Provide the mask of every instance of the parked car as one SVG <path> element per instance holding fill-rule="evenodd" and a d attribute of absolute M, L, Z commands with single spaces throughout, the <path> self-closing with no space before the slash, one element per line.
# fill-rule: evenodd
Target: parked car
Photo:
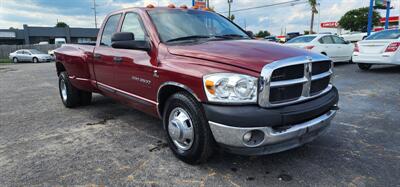
<path fill-rule="evenodd" d="M 387 30 L 375 33 L 368 37 L 364 40 L 357 43 L 353 55 L 353 62 L 357 63 L 360 69 L 365 70 L 370 69 L 372 65 L 381 64 L 400 65 L 400 52 L 398 49 L 400 45 L 400 30 L 396 29 L 394 30 Z"/>
<path fill-rule="evenodd" d="M 64 38 L 55 38 L 54 44 L 60 46 L 64 44 L 66 44 L 66 39 Z"/>
<path fill-rule="evenodd" d="M 354 43 L 362 40 L 366 38 L 367 37 L 367 33 L 359 32 L 351 32 L 344 34 L 340 35 L 340 37 L 344 39 L 346 41 L 352 42 Z"/>
<path fill-rule="evenodd" d="M 275 36 L 268 36 L 263 39 L 269 41 L 274 42 L 279 42 L 280 40 Z"/>
<path fill-rule="evenodd" d="M 329 34 L 317 34 L 311 35 L 300 36 L 288 41 L 285 45 L 309 50 L 313 52 L 322 54 L 327 56 L 334 62 L 350 62 L 352 58 L 352 54 L 354 50 L 354 45 L 350 43 L 335 35 Z"/>
<path fill-rule="evenodd" d="M 43 52 L 39 51 L 35 49 L 21 49 L 23 50 L 18 50 L 14 52 L 9 54 L 9 59 L 12 60 L 13 63 L 24 62 L 31 62 L 35 63 L 42 62 L 49 62 L 53 61 L 53 58 L 49 55 Z"/>
<path fill-rule="evenodd" d="M 290 40 L 299 36 L 301 36 L 300 32 L 290 32 L 286 34 L 286 41 L 290 41 Z"/>
<path fill-rule="evenodd" d="M 336 113 L 338 100 L 338 91 L 331 83 L 333 66 L 330 59 L 323 55 L 262 41 L 252 40 L 245 31 L 222 16 L 216 13 L 200 10 L 180 8 L 131 8 L 113 12 L 106 17 L 98 36 L 97 46 L 69 44 L 55 50 L 56 68 L 59 79 L 59 90 L 62 103 L 69 108 L 90 104 L 93 92 L 108 96 L 163 120 L 167 141 L 173 153 L 180 159 L 187 163 L 194 164 L 205 161 L 217 147 L 234 153 L 248 155 L 259 155 L 279 152 L 297 147 L 313 140 L 326 131 Z"/>

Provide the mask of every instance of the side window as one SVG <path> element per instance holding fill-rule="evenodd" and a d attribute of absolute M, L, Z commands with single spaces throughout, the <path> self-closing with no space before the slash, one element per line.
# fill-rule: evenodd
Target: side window
<path fill-rule="evenodd" d="M 23 54 L 23 51 L 18 51 L 15 53 L 19 54 Z"/>
<path fill-rule="evenodd" d="M 101 45 L 107 46 L 111 46 L 111 40 L 112 34 L 114 34 L 117 30 L 119 19 L 120 21 L 121 14 L 117 14 L 117 15 L 110 16 L 106 23 L 102 34 L 101 41 Z"/>
<path fill-rule="evenodd" d="M 325 36 L 320 39 L 319 40 L 320 43 L 323 44 L 333 44 L 334 43 L 331 37 L 329 36 Z"/>
<path fill-rule="evenodd" d="M 342 39 L 336 36 L 332 36 L 333 39 L 335 44 L 345 44 L 345 41 Z"/>
<path fill-rule="evenodd" d="M 138 15 L 134 13 L 127 13 L 125 16 L 125 18 L 122 25 L 121 32 L 129 32 L 134 33 L 135 40 L 141 40 L 141 41 L 145 40 L 145 31 L 141 24 L 139 15 Z"/>

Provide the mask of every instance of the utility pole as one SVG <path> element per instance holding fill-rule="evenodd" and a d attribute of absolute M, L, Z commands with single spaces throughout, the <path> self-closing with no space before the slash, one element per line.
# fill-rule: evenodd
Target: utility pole
<path fill-rule="evenodd" d="M 96 6 L 97 8 L 96 0 L 93 0 L 93 8 L 92 8 L 94 11 L 95 25 L 96 30 L 98 28 L 97 25 L 97 11 Z"/>
<path fill-rule="evenodd" d="M 367 36 L 370 36 L 372 30 L 372 26 L 373 10 L 373 6 L 374 0 L 370 0 L 370 4 L 368 18 L 367 34 Z"/>
<path fill-rule="evenodd" d="M 233 0 L 228 0 L 228 7 L 229 5 L 228 12 L 228 19 L 231 19 L 231 3 L 233 3 Z"/>
<path fill-rule="evenodd" d="M 387 30 L 389 26 L 390 9 L 391 7 L 390 8 L 391 4 L 391 1 L 389 0 L 387 0 L 386 5 L 386 15 L 385 26 L 385 30 Z"/>

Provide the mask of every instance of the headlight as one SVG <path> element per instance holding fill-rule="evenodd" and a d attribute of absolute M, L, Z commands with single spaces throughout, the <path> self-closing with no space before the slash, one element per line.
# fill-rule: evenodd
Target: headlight
<path fill-rule="evenodd" d="M 203 79 L 204 88 L 208 99 L 210 102 L 229 103 L 257 103 L 257 78 L 250 76 L 241 74 L 229 73 L 215 73 L 217 74 L 212 74 L 204 76 Z"/>

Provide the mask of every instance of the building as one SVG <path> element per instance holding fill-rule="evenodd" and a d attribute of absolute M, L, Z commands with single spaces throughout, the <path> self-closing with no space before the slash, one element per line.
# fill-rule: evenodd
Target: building
<path fill-rule="evenodd" d="M 94 28 L 73 28 L 67 27 L 63 28 L 57 27 L 31 27 L 27 25 L 23 25 L 23 29 L 0 29 L 0 45 L 12 45 L 33 44 L 37 44 L 41 42 L 47 42 L 50 44 L 54 44 L 54 40 L 57 38 L 64 38 L 69 43 L 82 43 L 87 42 L 96 41 L 97 35 L 99 30 Z"/>

